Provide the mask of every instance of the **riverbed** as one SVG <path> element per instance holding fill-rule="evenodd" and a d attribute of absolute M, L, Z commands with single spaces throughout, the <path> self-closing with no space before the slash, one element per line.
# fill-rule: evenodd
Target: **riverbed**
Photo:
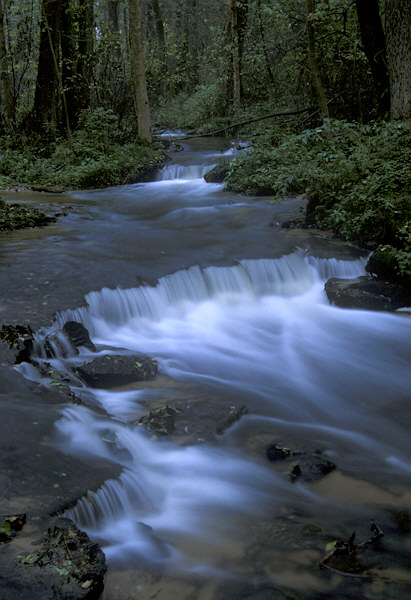
<path fill-rule="evenodd" d="M 187 142 L 153 182 L 55 195 L 7 192 L 3 198 L 61 209 L 68 215 L 47 228 L 3 233 L 0 243 L 1 318 L 3 323 L 28 323 L 39 331 L 39 339 L 59 329 L 69 319 L 85 324 L 99 352 L 144 353 L 157 359 L 161 374 L 152 383 L 111 390 L 72 386 L 87 406 L 72 406 L 27 364 L 13 370 L 9 353 L 2 348 L 1 393 L 4 433 L 1 445 L 2 513 L 28 512 L 27 541 L 50 515 L 80 500 L 65 513 L 103 547 L 109 567 L 103 600 L 149 599 L 208 600 L 282 598 L 405 598 L 411 581 L 407 572 L 411 551 L 409 535 L 410 479 L 409 403 L 410 395 L 411 321 L 407 315 L 345 310 L 329 306 L 323 287 L 329 277 L 354 277 L 363 274 L 367 256 L 355 247 L 313 231 L 283 229 L 281 224 L 300 215 L 305 201 L 295 197 L 274 205 L 269 198 L 253 198 L 226 192 L 220 184 L 206 184 L 202 176 L 213 165 L 232 156 L 235 149 L 226 139 Z M 347 540 L 355 529 L 359 542 L 370 538 L 370 518 L 386 532 L 382 542 L 356 557 L 356 564 L 334 565 L 362 577 L 351 577 L 318 569 L 329 543 L 338 538 Z M 289 463 L 269 463 L 265 448 L 272 442 L 299 452 L 315 454 L 335 463 L 337 469 L 316 481 L 292 480 Z M 152 435 L 137 423 L 143 415 L 164 405 L 174 406 L 200 424 L 196 438 Z M 217 433 L 214 415 L 220 407 L 246 406 L 248 413 L 221 433 Z M 85 352 L 79 356 L 57 357 L 53 366 L 62 372 L 91 357 Z"/>

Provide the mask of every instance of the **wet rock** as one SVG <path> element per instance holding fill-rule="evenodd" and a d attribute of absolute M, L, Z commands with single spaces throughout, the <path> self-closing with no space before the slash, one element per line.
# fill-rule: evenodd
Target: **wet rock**
<path fill-rule="evenodd" d="M 285 459 L 289 458 L 292 454 L 291 450 L 287 448 L 283 448 L 274 443 L 272 443 L 267 447 L 266 451 L 266 455 L 268 459 L 272 462 L 285 460 Z"/>
<path fill-rule="evenodd" d="M 93 352 L 97 350 L 90 338 L 89 333 L 85 327 L 80 323 L 73 321 L 69 321 L 64 324 L 62 330 L 66 336 L 70 341 L 75 348 L 84 347 Z"/>
<path fill-rule="evenodd" d="M 242 417 L 243 415 L 248 414 L 248 408 L 244 405 L 237 407 L 233 405 L 229 407 L 229 412 L 226 418 L 224 419 L 217 425 L 216 430 L 217 434 L 221 435 L 222 434 Z"/>
<path fill-rule="evenodd" d="M 0 199 L 0 231 L 8 231 L 25 228 L 43 226 L 58 221 L 54 216 L 49 216 L 34 208 L 4 201 L 5 200 Z"/>
<path fill-rule="evenodd" d="M 32 552 L 21 554 L 17 563 L 6 581 L 0 577 L 0 592 L 1 598 L 22 598 L 56 600 L 90 600 L 99 598 L 104 588 L 104 577 L 106 570 L 105 556 L 97 544 L 93 544 L 85 533 L 80 531 L 69 521 L 65 519 L 57 519 L 54 527 L 49 529 L 46 535 L 36 543 Z"/>
<path fill-rule="evenodd" d="M 363 276 L 355 279 L 346 279 L 332 278 L 327 281 L 325 285 L 325 290 L 328 298 L 331 304 L 344 308 L 355 308 L 369 310 L 380 310 L 393 311 L 410 305 L 410 299 L 403 296 L 395 285 L 389 283 L 370 276 Z"/>
<path fill-rule="evenodd" d="M 22 362 L 31 362 L 31 354 L 33 347 L 33 332 L 29 326 L 15 325 L 10 325 L 4 324 L 0 332 L 0 338 L 9 345 L 10 349 L 15 352 L 15 363 L 18 364 Z"/>
<path fill-rule="evenodd" d="M 174 406 L 167 405 L 151 410 L 149 414 L 142 417 L 135 423 L 145 427 L 156 435 L 170 435 L 181 444 L 189 445 L 213 441 L 235 423 L 244 415 L 249 412 L 246 406 L 223 405 L 219 402 L 215 402 L 210 399 L 206 402 L 182 402 Z"/>
<path fill-rule="evenodd" d="M 300 460 L 291 468 L 290 475 L 292 480 L 301 480 L 306 482 L 315 481 L 321 478 L 331 472 L 336 468 L 335 464 L 319 455 L 315 455 L 305 456 Z"/>
<path fill-rule="evenodd" d="M 0 516 L 0 543 L 10 541 L 16 534 L 16 532 L 20 531 L 26 522 L 26 514 L 14 514 L 16 515 Z"/>
<path fill-rule="evenodd" d="M 204 178 L 207 183 L 223 183 L 228 173 L 229 169 L 228 165 L 220 165 L 216 165 L 216 166 L 205 173 Z"/>
<path fill-rule="evenodd" d="M 176 416 L 182 413 L 183 410 L 167 405 L 165 407 L 161 407 L 155 410 L 150 411 L 149 415 L 144 416 L 139 419 L 137 423 L 146 427 L 148 430 L 160 435 L 167 435 L 173 433 L 175 430 L 175 424 Z"/>
<path fill-rule="evenodd" d="M 77 375 L 90 386 L 94 388 L 110 388 L 117 387 L 138 381 L 149 380 L 154 378 L 158 370 L 158 364 L 156 360 L 150 358 L 138 356 L 120 355 L 104 355 L 96 358 L 92 361 L 77 367 L 76 370 Z"/>

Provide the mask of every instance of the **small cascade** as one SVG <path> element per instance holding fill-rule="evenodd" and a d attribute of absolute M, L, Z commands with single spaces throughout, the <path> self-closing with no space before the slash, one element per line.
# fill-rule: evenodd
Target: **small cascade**
<path fill-rule="evenodd" d="M 164 167 L 159 173 L 157 177 L 157 181 L 184 180 L 188 180 L 203 179 L 206 172 L 213 168 L 215 164 L 192 165 L 187 166 L 173 163 Z"/>
<path fill-rule="evenodd" d="M 129 289 L 109 289 L 105 288 L 98 292 L 91 292 L 86 297 L 87 307 L 62 312 L 57 318 L 57 328 L 61 328 L 65 322 L 70 320 L 82 322 L 91 334 L 95 333 L 95 324 L 103 322 L 111 326 L 124 324 L 135 318 L 158 320 L 169 314 L 179 311 L 184 303 L 198 303 L 218 296 L 233 300 L 235 297 L 256 298 L 268 294 L 284 296 L 298 295 L 307 291 L 317 282 L 323 283 L 330 277 L 356 277 L 364 274 L 365 258 L 349 261 L 313 258 L 302 250 L 278 259 L 241 260 L 237 265 L 229 267 L 209 267 L 202 269 L 197 266 L 161 278 L 156 287 L 146 286 Z"/>

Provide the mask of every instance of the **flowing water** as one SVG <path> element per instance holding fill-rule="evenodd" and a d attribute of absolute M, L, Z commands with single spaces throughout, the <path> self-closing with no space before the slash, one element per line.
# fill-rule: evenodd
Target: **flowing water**
<path fill-rule="evenodd" d="M 66 453 L 121 468 L 121 476 L 110 479 L 65 513 L 102 545 L 110 566 L 104 599 L 161 598 L 218 600 L 244 598 L 406 598 L 406 564 L 410 549 L 408 537 L 411 465 L 409 461 L 411 322 L 407 315 L 337 309 L 329 305 L 323 288 L 329 277 L 355 277 L 364 273 L 366 258 L 353 248 L 309 233 L 282 230 L 279 221 L 296 214 L 297 199 L 275 207 L 268 200 L 243 197 L 225 192 L 220 184 L 205 184 L 203 173 L 233 151 L 224 147 L 217 153 L 215 140 L 205 148 L 191 144 L 160 172 L 156 182 L 76 193 L 69 198 L 75 206 L 64 231 L 57 230 L 54 270 L 63 270 L 74 290 L 65 305 L 73 305 L 79 292 L 87 291 L 84 305 L 60 311 L 52 325 L 38 331 L 36 349 L 39 361 L 49 362 L 56 371 L 70 374 L 73 391 L 83 398 L 87 406 L 65 406 L 56 424 L 57 443 Z M 160 374 L 155 381 L 113 390 L 91 389 L 72 379 L 72 368 L 94 356 L 84 349 L 77 357 L 63 342 L 59 329 L 68 319 L 84 323 L 99 353 L 144 354 L 158 359 Z M 386 531 L 386 547 L 371 550 L 361 559 L 380 579 L 354 579 L 319 571 L 318 565 L 330 540 L 349 537 L 354 528 L 362 539 L 370 537 L 368 523 L 374 517 Z M 273 441 L 299 451 L 320 454 L 339 468 L 317 482 L 291 481 L 289 463 L 269 463 L 264 455 L 267 444 Z M 168 403 L 200 424 L 195 436 L 157 436 L 138 424 L 139 417 Z M 217 407 L 237 407 L 245 404 L 249 412 L 222 433 L 216 433 Z M 29 364 L 18 368 L 27 379 L 50 386 Z M 44 344 L 45 335 L 58 351 L 58 359 L 46 360 Z M 189 417 L 185 429 L 191 434 Z"/>

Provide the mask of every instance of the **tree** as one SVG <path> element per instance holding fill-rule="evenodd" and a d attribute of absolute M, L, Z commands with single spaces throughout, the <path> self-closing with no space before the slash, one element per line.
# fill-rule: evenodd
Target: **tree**
<path fill-rule="evenodd" d="M 42 0 L 41 7 L 41 19 L 39 55 L 33 110 L 33 118 L 32 123 L 37 129 L 41 129 L 44 123 L 59 123 L 58 114 L 59 100 L 58 96 L 59 82 L 59 74 L 57 70 L 57 58 L 59 54 L 59 47 L 61 28 L 61 4 L 60 0 Z"/>
<path fill-rule="evenodd" d="M 385 35 L 383 29 L 380 17 L 378 0 L 356 0 L 356 4 L 358 20 L 360 27 L 362 43 L 364 51 L 369 63 L 375 87 L 377 94 L 376 98 L 379 110 L 379 114 L 381 118 L 385 118 L 389 114 L 390 106 L 389 80 L 387 66 Z"/>
<path fill-rule="evenodd" d="M 5 101 L 8 126 L 11 131 L 14 131 L 15 127 L 15 103 L 11 91 L 9 71 L 9 66 L 4 29 L 4 18 L 1 0 L 0 3 L 0 62 L 1 78 L 3 85 L 3 89 Z"/>
<path fill-rule="evenodd" d="M 314 0 L 306 0 L 307 14 L 307 28 L 308 50 L 313 86 L 318 99 L 320 109 L 323 119 L 329 118 L 329 113 L 328 106 L 322 82 L 319 68 L 317 58 L 315 42 L 315 35 L 312 20 L 312 16 L 314 9 Z"/>
<path fill-rule="evenodd" d="M 408 0 L 387 0 L 385 18 L 387 55 L 390 86 L 391 108 L 391 119 L 396 120 L 411 121 L 411 55 L 410 51 L 411 19 L 411 13 Z"/>
<path fill-rule="evenodd" d="M 152 139 L 151 122 L 144 61 L 144 44 L 142 24 L 142 19 L 141 0 L 129 0 L 130 38 L 130 49 L 131 69 L 133 80 L 135 95 L 135 105 L 138 129 L 138 135 L 142 140 L 146 140 L 151 143 Z"/>
<path fill-rule="evenodd" d="M 232 91 L 233 105 L 235 110 L 239 110 L 241 105 L 242 89 L 242 72 L 243 46 L 246 23 L 247 19 L 248 5 L 248 0 L 228 0 L 226 25 L 225 30 L 227 42 L 231 47 L 231 65 Z"/>

